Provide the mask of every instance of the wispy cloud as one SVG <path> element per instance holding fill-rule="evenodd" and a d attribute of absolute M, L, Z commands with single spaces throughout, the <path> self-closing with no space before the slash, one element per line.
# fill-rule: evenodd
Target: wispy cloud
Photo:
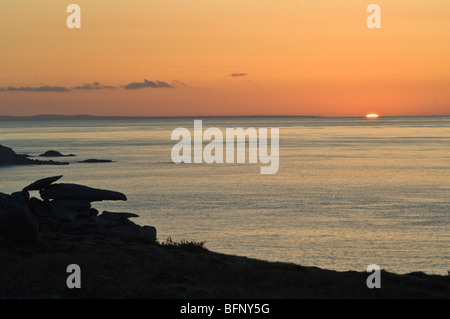
<path fill-rule="evenodd" d="M 144 82 L 132 82 L 122 86 L 114 86 L 104 85 L 98 82 L 86 83 L 81 85 L 77 85 L 72 87 L 58 86 L 54 86 L 42 85 L 38 87 L 32 87 L 26 86 L 16 87 L 12 86 L 4 87 L 0 87 L 0 92 L 4 92 L 8 91 L 12 92 L 16 91 L 17 92 L 69 92 L 75 90 L 95 90 L 112 89 L 123 88 L 128 90 L 132 90 L 148 88 L 174 88 L 174 85 L 183 86 L 187 86 L 183 82 L 174 80 L 172 84 L 162 81 L 151 81 L 144 79 Z"/>
<path fill-rule="evenodd" d="M 186 87 L 187 85 L 187 84 L 181 81 L 177 80 L 173 80 L 172 82 L 176 85 L 174 86 L 179 85 L 183 87 Z"/>
<path fill-rule="evenodd" d="M 80 86 L 74 86 L 73 89 L 76 90 L 97 90 L 108 89 L 112 89 L 116 87 L 111 86 L 103 85 L 98 82 L 94 82 L 92 83 L 86 83 Z"/>
<path fill-rule="evenodd" d="M 235 72 L 231 74 L 230 75 L 230 76 L 235 77 L 241 77 L 249 75 L 247 73 Z"/>
<path fill-rule="evenodd" d="M 153 88 L 172 88 L 174 87 L 170 84 L 166 82 L 162 81 L 149 81 L 145 79 L 144 78 L 144 82 L 133 82 L 128 84 L 124 86 L 123 87 L 128 90 L 134 89 Z"/>
<path fill-rule="evenodd" d="M 10 86 L 5 88 L 0 88 L 0 91 L 11 91 L 32 92 L 68 92 L 69 90 L 68 88 L 60 86 L 50 86 L 30 87 L 14 87 Z"/>

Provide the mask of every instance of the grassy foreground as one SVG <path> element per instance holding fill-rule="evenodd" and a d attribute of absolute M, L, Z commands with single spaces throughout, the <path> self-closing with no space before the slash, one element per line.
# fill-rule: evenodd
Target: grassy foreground
<path fill-rule="evenodd" d="M 450 276 L 426 275 L 422 273 L 399 275 L 382 271 L 381 277 L 382 289 L 367 289 L 366 280 L 369 274 L 364 272 L 339 272 L 287 263 L 269 262 L 211 252 L 204 248 L 202 243 L 180 242 L 176 243 L 169 241 L 154 244 L 132 243 L 103 237 L 79 238 L 63 235 L 53 235 L 45 237 L 41 236 L 35 244 L 19 247 L 12 247 L 0 243 L 0 298 L 167 298 L 203 298 L 221 299 L 258 298 L 283 299 L 308 298 L 450 298 Z M 67 278 L 70 274 L 65 271 L 70 264 L 78 264 L 81 269 L 81 289 L 69 289 L 66 285 Z"/>

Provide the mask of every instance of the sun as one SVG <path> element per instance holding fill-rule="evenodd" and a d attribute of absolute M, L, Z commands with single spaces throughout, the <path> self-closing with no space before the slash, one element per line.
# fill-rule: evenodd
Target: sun
<path fill-rule="evenodd" d="M 371 119 L 375 119 L 379 117 L 379 116 L 378 114 L 370 113 L 372 114 L 368 114 L 367 113 L 366 118 Z"/>

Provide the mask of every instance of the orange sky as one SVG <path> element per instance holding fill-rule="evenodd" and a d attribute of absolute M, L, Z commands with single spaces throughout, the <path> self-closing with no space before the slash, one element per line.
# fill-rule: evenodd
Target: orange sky
<path fill-rule="evenodd" d="M 292 115 L 359 116 L 374 112 L 383 115 L 450 115 L 450 0 L 371 1 L 355 0 L 300 1 L 296 0 L 166 0 L 162 1 L 150 0 L 74 0 L 81 8 L 82 29 L 68 29 L 66 25 L 66 8 L 71 2 L 48 0 L 32 1 L 17 0 L 0 2 L 0 115 L 69 114 L 168 116 L 193 115 Z M 381 29 L 368 29 L 366 7 L 375 2 L 381 7 Z M 129 83 L 144 83 L 144 79 L 165 84 L 172 87 L 123 88 Z M 66 92 L 40 92 L 44 86 L 67 88 Z M 73 89 L 97 81 L 101 90 Z"/>

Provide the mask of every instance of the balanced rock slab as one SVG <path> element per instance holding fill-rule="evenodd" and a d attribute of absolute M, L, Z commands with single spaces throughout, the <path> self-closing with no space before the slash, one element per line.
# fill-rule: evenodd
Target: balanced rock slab
<path fill-rule="evenodd" d="M 46 188 L 64 176 L 62 175 L 58 176 L 57 176 L 45 178 L 39 180 L 27 186 L 22 190 L 24 191 L 41 190 Z"/>
<path fill-rule="evenodd" d="M 112 200 L 119 200 L 126 201 L 127 197 L 122 193 L 114 191 L 92 188 L 84 185 L 72 184 L 61 183 L 57 184 L 53 184 L 45 189 L 39 191 L 42 198 L 47 201 L 52 199 L 53 200 L 78 200 L 91 202 L 95 201 Z"/>

